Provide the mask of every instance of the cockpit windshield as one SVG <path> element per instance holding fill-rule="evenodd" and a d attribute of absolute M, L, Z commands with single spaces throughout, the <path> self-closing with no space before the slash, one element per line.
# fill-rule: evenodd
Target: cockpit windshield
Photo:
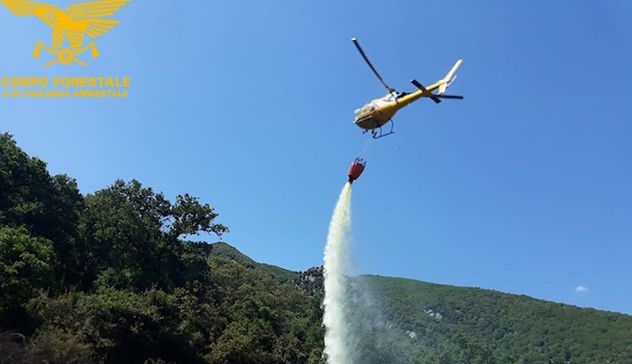
<path fill-rule="evenodd" d="M 365 114 L 372 111 L 376 109 L 376 106 L 371 103 L 369 103 L 360 108 L 359 108 L 354 111 L 354 115 L 358 116 L 359 115 Z"/>

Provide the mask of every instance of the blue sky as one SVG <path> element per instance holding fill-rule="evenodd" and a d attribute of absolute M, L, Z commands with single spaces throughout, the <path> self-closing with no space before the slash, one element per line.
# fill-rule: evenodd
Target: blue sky
<path fill-rule="evenodd" d="M 369 161 L 353 192 L 353 241 L 356 272 L 406 277 L 439 283 L 481 287 L 583 306 L 632 313 L 632 162 L 632 112 L 629 99 L 632 54 L 632 5 L 625 1 L 536 1 L 528 3 L 447 1 L 437 2 L 401 1 L 394 4 L 374 1 L 322 2 L 263 1 L 257 2 L 226 1 L 152 2 L 135 0 L 114 16 L 122 23 L 96 41 L 102 55 L 85 66 L 42 66 L 46 60 L 30 57 L 36 41 L 50 42 L 50 28 L 35 18 L 16 17 L 0 6 L 0 75 L 128 75 L 133 79 L 129 97 L 123 100 L 76 100 L 0 99 L 0 130 L 12 132 L 22 149 L 47 161 L 52 173 L 66 173 L 76 178 L 84 194 L 106 187 L 118 178 L 135 178 L 172 198 L 185 191 L 201 198 L 220 213 L 218 221 L 232 228 L 224 239 L 257 260 L 299 271 L 321 263 L 329 219 L 350 162 L 359 154 Z M 396 114 L 396 134 L 375 142 L 353 125 L 353 110 L 384 92 L 349 40 L 356 36 L 391 87 L 412 91 L 411 77 L 427 84 L 442 77 L 458 57 L 465 61 L 450 92 L 465 95 L 465 101 L 436 104 L 423 99 Z M 50 1 L 64 7 L 72 1 Z"/>

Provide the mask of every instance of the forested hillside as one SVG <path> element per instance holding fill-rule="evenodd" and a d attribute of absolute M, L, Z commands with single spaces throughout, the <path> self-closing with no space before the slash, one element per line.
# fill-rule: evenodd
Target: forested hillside
<path fill-rule="evenodd" d="M 229 228 L 215 221 L 218 215 L 210 206 L 187 194 L 178 195 L 173 202 L 137 181 L 120 181 L 86 196 L 80 194 L 75 181 L 66 175 L 50 176 L 43 162 L 24 153 L 8 134 L 0 135 L 0 363 L 323 363 L 322 292 L 322 267 L 299 273 L 256 262 L 225 242 L 211 244 L 182 240 L 200 233 L 222 236 Z M 357 363 L 632 363 L 632 316 L 580 308 L 481 289 L 453 287 L 396 278 L 363 276 L 350 279 L 349 310 L 354 346 L 351 350 Z"/>
<path fill-rule="evenodd" d="M 177 196 L 174 203 L 137 181 L 115 181 L 111 186 L 86 196 L 80 195 L 75 180 L 65 175 L 50 176 L 45 163 L 24 153 L 7 134 L 0 137 L 0 363 L 31 363 L 46 360 L 50 363 L 141 363 L 147 360 L 151 362 L 212 363 L 322 363 L 323 329 L 320 324 L 320 297 L 307 295 L 291 282 L 297 274 L 280 268 L 257 263 L 226 244 L 195 243 L 179 240 L 184 237 L 205 232 L 219 236 L 229 230 L 226 226 L 214 222 L 217 214 L 210 206 L 187 194 Z"/>
<path fill-rule="evenodd" d="M 355 330 L 359 335 L 355 351 L 358 363 L 536 363 L 632 363 L 632 317 L 616 313 L 587 309 L 482 289 L 446 286 L 405 279 L 373 276 L 362 276 L 355 280 L 356 291 L 352 298 Z"/>

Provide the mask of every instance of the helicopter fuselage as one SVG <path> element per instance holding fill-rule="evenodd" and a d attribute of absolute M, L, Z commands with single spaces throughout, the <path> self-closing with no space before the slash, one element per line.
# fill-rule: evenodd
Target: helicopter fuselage
<path fill-rule="evenodd" d="M 367 130 L 371 130 L 379 128 L 390 121 L 397 111 L 423 96 L 423 92 L 420 90 L 412 93 L 398 95 L 394 93 L 390 93 L 381 98 L 375 99 L 355 111 L 354 123 L 361 128 Z"/>
<path fill-rule="evenodd" d="M 437 104 L 441 102 L 441 99 L 463 99 L 462 96 L 444 94 L 448 86 L 453 82 L 456 77 L 456 72 L 463 60 L 459 59 L 445 76 L 433 84 L 426 87 L 413 78 L 410 82 L 419 89 L 412 93 L 399 92 L 387 85 L 370 61 L 364 52 L 356 38 L 351 39 L 362 57 L 381 83 L 386 88 L 387 93 L 384 97 L 372 100 L 361 108 L 355 110 L 354 117 L 354 123 L 366 132 L 370 131 L 374 139 L 380 138 L 393 133 L 393 127 L 392 118 L 400 109 L 409 104 L 422 97 L 428 97 Z M 384 133 L 382 130 L 382 126 L 391 122 L 391 131 Z M 438 89 L 437 93 L 432 92 Z"/>

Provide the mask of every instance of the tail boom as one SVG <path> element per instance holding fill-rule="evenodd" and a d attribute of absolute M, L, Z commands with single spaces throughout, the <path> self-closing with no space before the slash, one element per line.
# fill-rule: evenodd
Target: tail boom
<path fill-rule="evenodd" d="M 449 85 L 456 79 L 456 73 L 462 63 L 462 59 L 457 60 L 457 61 L 446 75 L 446 76 L 439 81 L 438 94 L 443 94 L 446 90 Z"/>

